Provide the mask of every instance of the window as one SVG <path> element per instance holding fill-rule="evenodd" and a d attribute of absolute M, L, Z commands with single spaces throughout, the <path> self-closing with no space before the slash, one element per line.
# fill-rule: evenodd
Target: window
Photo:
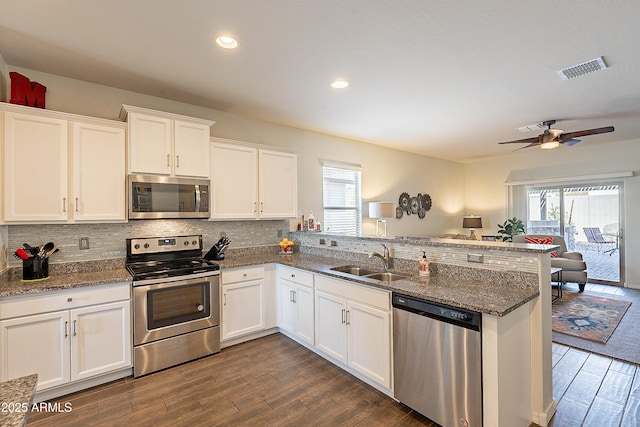
<path fill-rule="evenodd" d="M 323 198 L 324 220 L 324 230 L 330 232 L 337 233 L 360 234 L 361 230 L 361 172 L 358 170 L 328 166 L 323 166 Z"/>

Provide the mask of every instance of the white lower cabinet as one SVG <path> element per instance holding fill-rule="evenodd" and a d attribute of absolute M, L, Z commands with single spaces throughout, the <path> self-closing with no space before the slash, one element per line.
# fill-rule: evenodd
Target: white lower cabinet
<path fill-rule="evenodd" d="M 0 336 L 0 382 L 34 373 L 38 374 L 38 391 L 132 367 L 132 351 L 130 309 L 130 283 L 124 283 L 119 286 L 103 288 L 93 291 L 89 288 L 80 290 L 53 292 L 38 296 L 3 300 L 0 304 Z"/>
<path fill-rule="evenodd" d="M 264 267 L 243 268 L 230 270 L 223 270 L 221 274 L 222 290 L 221 306 L 222 341 L 261 331 L 265 329 L 264 291 L 265 285 L 265 274 Z"/>
<path fill-rule="evenodd" d="M 391 389 L 391 312 L 389 292 L 358 285 L 342 280 L 316 275 L 315 286 L 315 336 L 316 348 L 333 359 L 346 365 L 387 389 Z"/>
<path fill-rule="evenodd" d="M 278 326 L 285 331 L 310 345 L 314 345 L 314 301 L 313 274 L 294 268 L 278 265 L 277 270 L 278 302 Z"/>

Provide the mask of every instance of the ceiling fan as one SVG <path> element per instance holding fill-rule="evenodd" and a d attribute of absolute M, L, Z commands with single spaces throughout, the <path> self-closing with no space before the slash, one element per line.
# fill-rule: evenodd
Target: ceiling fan
<path fill-rule="evenodd" d="M 604 133 L 613 132 L 615 128 L 612 126 L 565 133 L 564 131 L 557 129 L 551 129 L 551 126 L 555 124 L 557 120 L 548 120 L 541 123 L 548 128 L 541 134 L 536 137 L 529 138 L 505 142 L 501 142 L 498 144 L 503 144 L 524 143 L 529 145 L 519 148 L 515 151 L 522 149 L 537 146 L 539 146 L 543 149 L 550 149 L 558 147 L 560 144 L 568 146 L 574 145 L 580 142 L 580 140 L 574 138 L 580 137 Z"/>

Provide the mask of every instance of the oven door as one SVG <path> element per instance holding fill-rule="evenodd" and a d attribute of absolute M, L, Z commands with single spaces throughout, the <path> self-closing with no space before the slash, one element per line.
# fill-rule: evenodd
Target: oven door
<path fill-rule="evenodd" d="M 219 275 L 213 275 L 199 278 L 185 279 L 161 283 L 134 286 L 133 291 L 134 319 L 134 346 L 195 331 L 219 325 L 220 320 L 219 307 Z"/>

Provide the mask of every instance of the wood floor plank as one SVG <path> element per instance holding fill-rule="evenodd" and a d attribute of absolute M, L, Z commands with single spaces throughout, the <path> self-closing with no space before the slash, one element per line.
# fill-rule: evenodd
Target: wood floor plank
<path fill-rule="evenodd" d="M 606 374 L 612 362 L 612 359 L 607 357 L 591 353 L 583 365 L 582 370 L 601 376 Z"/>
<path fill-rule="evenodd" d="M 577 374 L 580 370 L 587 359 L 589 355 L 589 353 L 578 349 L 570 348 L 556 365 L 554 369 L 565 374 L 573 376 Z"/>
<path fill-rule="evenodd" d="M 584 419 L 587 414 L 590 405 L 580 402 L 574 401 L 565 397 L 558 404 L 556 413 L 549 424 L 549 427 L 576 427 L 581 426 Z"/>
<path fill-rule="evenodd" d="M 622 421 L 621 426 L 625 427 L 628 426 L 640 426 L 640 398 L 630 397 L 625 407 L 624 414 Z"/>
<path fill-rule="evenodd" d="M 613 370 L 609 370 L 606 375 L 603 381 L 600 389 L 596 395 L 600 397 L 621 405 L 624 405 L 628 399 L 633 380 L 633 376 L 621 373 Z"/>
<path fill-rule="evenodd" d="M 622 419 L 624 406 L 596 396 L 585 418 L 583 425 L 587 426 L 608 427 L 618 427 Z"/>
<path fill-rule="evenodd" d="M 589 405 L 595 397 L 603 380 L 602 376 L 595 375 L 581 370 L 576 376 L 565 393 L 564 398 Z"/>

